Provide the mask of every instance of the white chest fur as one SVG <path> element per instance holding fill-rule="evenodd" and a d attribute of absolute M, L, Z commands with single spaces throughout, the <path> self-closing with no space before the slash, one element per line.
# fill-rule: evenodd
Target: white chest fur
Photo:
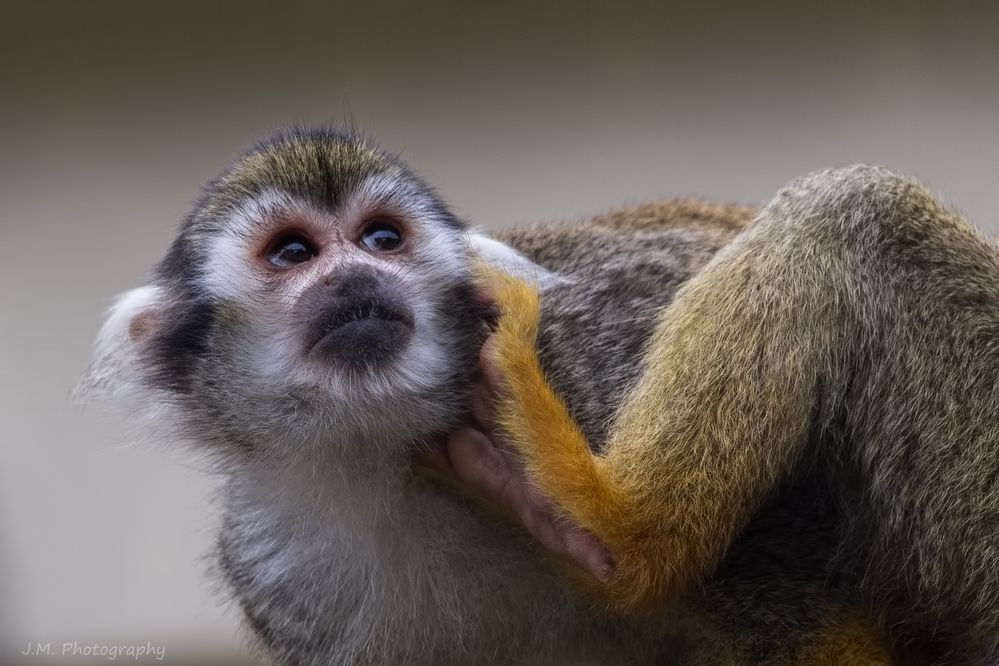
<path fill-rule="evenodd" d="M 427 481 L 400 477 L 389 483 L 367 484 L 335 474 L 318 483 L 316 473 L 276 476 L 272 470 L 263 478 L 251 473 L 231 483 L 226 501 L 227 517 L 221 542 L 221 566 L 253 627 L 277 658 L 291 663 L 320 664 L 393 663 L 552 663 L 592 656 L 593 611 L 583 612 L 588 603 L 577 596 L 518 532 Z"/>

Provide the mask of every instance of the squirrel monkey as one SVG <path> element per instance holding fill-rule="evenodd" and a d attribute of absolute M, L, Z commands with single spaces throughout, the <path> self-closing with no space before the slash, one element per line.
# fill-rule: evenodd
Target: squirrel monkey
<path fill-rule="evenodd" d="M 605 581 L 588 584 L 617 608 L 655 608 L 713 574 L 756 513 L 797 479 L 811 479 L 812 491 L 836 498 L 839 521 L 836 555 L 854 571 L 863 602 L 902 653 L 940 663 L 988 663 L 999 655 L 999 253 L 994 245 L 915 182 L 878 168 L 862 166 L 819 172 L 791 183 L 678 291 L 672 302 L 662 309 L 641 359 L 641 375 L 619 403 L 597 452 L 543 369 L 546 342 L 542 305 L 547 297 L 529 284 L 498 271 L 484 271 L 503 312 L 489 353 L 505 379 L 498 417 L 532 480 L 569 520 L 599 538 L 611 552 L 615 567 Z"/>
<path fill-rule="evenodd" d="M 573 224 L 520 229 L 495 240 L 471 229 L 402 161 L 354 135 L 320 127 L 282 132 L 246 151 L 208 185 L 148 283 L 119 299 L 100 332 L 84 387 L 123 406 L 143 431 L 194 444 L 224 479 L 216 567 L 266 656 L 281 664 L 878 664 L 891 660 L 885 637 L 910 636 L 936 621 L 932 647 L 967 646 L 969 656 L 985 654 L 988 632 L 995 627 L 995 452 L 988 426 L 995 251 L 915 187 L 884 172 L 860 169 L 816 175 L 787 189 L 750 225 L 752 210 L 682 201 L 653 204 Z M 646 607 L 645 613 L 623 612 L 594 600 L 558 570 L 523 531 L 413 464 L 469 420 L 480 349 L 496 324 L 492 339 L 512 390 L 502 412 L 533 473 L 559 508 L 610 546 L 617 567 L 604 589 L 619 608 Z M 501 280 L 490 287 L 505 312 L 499 319 L 477 266 L 479 258 L 529 283 Z"/>

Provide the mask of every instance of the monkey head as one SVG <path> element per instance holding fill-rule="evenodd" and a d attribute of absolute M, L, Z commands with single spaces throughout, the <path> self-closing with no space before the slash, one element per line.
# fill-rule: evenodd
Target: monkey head
<path fill-rule="evenodd" d="M 302 457 L 317 451 L 360 458 L 400 454 L 403 441 L 418 441 L 454 427 L 462 414 L 490 309 L 475 289 L 471 235 L 440 198 L 399 160 L 355 136 L 326 128 L 283 132 L 246 152 L 207 186 L 148 285 L 125 294 L 113 308 L 97 340 L 95 359 L 84 383 L 93 389 L 126 398 L 135 410 L 157 421 L 167 420 L 181 435 L 232 455 Z M 478 242 L 488 253 L 491 242 L 481 237 Z"/>

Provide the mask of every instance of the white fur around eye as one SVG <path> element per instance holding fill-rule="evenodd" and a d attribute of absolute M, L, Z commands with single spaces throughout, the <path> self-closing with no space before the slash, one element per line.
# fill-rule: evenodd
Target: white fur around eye
<path fill-rule="evenodd" d="M 227 218 L 224 232 L 213 236 L 209 239 L 204 270 L 204 285 L 208 292 L 221 299 L 242 302 L 252 300 L 262 286 L 260 276 L 252 265 L 252 260 L 257 251 L 258 243 L 262 242 L 261 235 L 268 219 L 276 214 L 285 215 L 302 210 L 304 206 L 288 195 L 275 190 L 266 190 L 244 204 Z"/>
<path fill-rule="evenodd" d="M 413 251 L 417 258 L 431 258 L 434 265 L 433 272 L 447 279 L 467 273 L 469 269 L 462 245 L 461 232 L 457 231 L 450 220 L 441 218 L 439 202 L 404 177 L 394 174 L 379 174 L 367 178 L 348 199 L 343 208 L 342 214 L 346 219 L 362 220 L 372 215 L 382 214 L 408 221 L 417 237 L 417 245 Z"/>
<path fill-rule="evenodd" d="M 149 316 L 151 326 L 164 306 L 165 292 L 162 287 L 150 284 L 121 294 L 110 309 L 95 342 L 92 360 L 76 389 L 77 400 L 102 402 L 111 410 L 127 417 L 124 424 L 127 435 L 125 439 L 152 443 L 160 441 L 173 442 L 183 437 L 176 428 L 178 414 L 170 400 L 153 388 L 144 375 L 145 369 L 141 353 L 141 336 L 135 337 L 132 332 L 136 317 Z"/>

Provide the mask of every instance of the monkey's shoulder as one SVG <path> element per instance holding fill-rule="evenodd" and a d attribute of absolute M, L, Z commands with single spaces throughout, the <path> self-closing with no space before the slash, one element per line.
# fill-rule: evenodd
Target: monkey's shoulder
<path fill-rule="evenodd" d="M 584 219 L 528 225 L 500 231 L 496 236 L 549 270 L 567 274 L 581 274 L 586 278 L 609 271 L 631 271 L 642 274 L 655 267 L 681 273 L 689 273 L 698 268 L 719 249 L 726 244 L 754 218 L 755 210 L 747 206 L 715 204 L 692 199 L 672 199 L 625 207 Z"/>

